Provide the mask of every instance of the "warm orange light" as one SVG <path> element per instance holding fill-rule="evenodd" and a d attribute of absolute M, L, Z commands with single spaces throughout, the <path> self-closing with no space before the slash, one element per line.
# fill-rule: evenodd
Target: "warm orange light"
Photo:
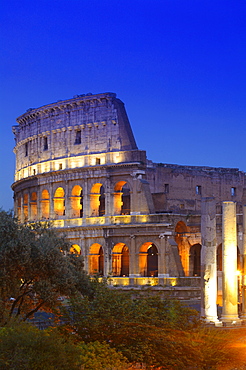
<path fill-rule="evenodd" d="M 54 210 L 57 215 L 60 216 L 64 215 L 64 194 L 65 196 L 64 189 L 62 187 L 58 187 L 55 192 L 54 199 Z"/>

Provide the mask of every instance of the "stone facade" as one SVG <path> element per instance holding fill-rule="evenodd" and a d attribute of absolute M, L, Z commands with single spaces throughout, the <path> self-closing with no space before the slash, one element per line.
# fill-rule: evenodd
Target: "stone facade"
<path fill-rule="evenodd" d="M 236 203 L 237 219 L 238 261 L 240 266 L 243 249 L 243 224 L 242 220 L 243 192 L 245 186 L 245 174 L 237 169 L 185 166 L 152 162 L 147 159 L 145 150 L 138 150 L 123 103 L 112 93 L 76 96 L 72 99 L 61 101 L 28 111 L 17 119 L 18 125 L 13 127 L 16 143 L 15 150 L 16 160 L 15 182 L 12 186 L 14 192 L 15 212 L 21 222 L 40 220 L 50 220 L 58 230 L 65 231 L 75 250 L 83 255 L 88 273 L 109 276 L 112 284 L 133 286 L 148 285 L 170 286 L 177 291 L 182 286 L 187 298 L 199 295 L 199 277 L 201 273 L 201 199 L 211 197 L 215 199 L 216 209 L 216 222 L 217 266 L 219 279 L 221 270 L 222 216 L 222 201 L 232 201 Z M 221 285 L 220 279 L 218 285 L 220 293 Z"/>

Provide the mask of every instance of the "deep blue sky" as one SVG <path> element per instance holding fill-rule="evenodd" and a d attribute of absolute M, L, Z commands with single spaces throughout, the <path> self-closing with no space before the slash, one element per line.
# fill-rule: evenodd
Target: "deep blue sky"
<path fill-rule="evenodd" d="M 85 93 L 115 92 L 125 105 L 139 149 L 147 150 L 148 158 L 156 162 L 222 167 L 234 167 L 246 171 L 245 153 L 246 121 L 246 0 L 222 1 L 196 0 L 17 0 L 1 1 L 0 10 L 1 37 L 0 42 L 0 145 L 1 151 L 0 206 L 7 210 L 13 206 L 10 186 L 13 181 L 14 159 L 12 152 L 14 142 L 11 128 L 15 123 L 15 119 L 29 108 L 33 108 Z"/>

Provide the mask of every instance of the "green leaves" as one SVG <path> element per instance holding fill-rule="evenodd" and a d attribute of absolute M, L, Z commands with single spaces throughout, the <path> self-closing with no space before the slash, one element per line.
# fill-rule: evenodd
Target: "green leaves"
<path fill-rule="evenodd" d="M 81 353 L 80 349 L 70 341 L 66 340 L 54 331 L 41 331 L 37 329 L 29 324 L 19 324 L 18 325 L 3 327 L 5 328 L 0 328 L 0 368 L 3 370 L 27 370 L 25 369 L 42 370 L 44 369 L 49 370 L 78 370 L 82 367 L 79 366 Z"/>
<path fill-rule="evenodd" d="M 88 277 L 83 270 L 83 261 L 80 255 L 69 254 L 70 246 L 63 236 L 58 236 L 56 231 L 40 223 L 28 225 L 21 225 L 9 214 L 0 210 L 0 323 L 5 324 L 11 317 L 15 317 L 22 321 L 32 317 L 34 313 L 41 309 L 48 311 L 52 311 L 62 305 L 58 299 L 61 296 L 71 296 L 78 293 L 83 294 L 91 294 L 90 282 Z"/>
<path fill-rule="evenodd" d="M 89 343 L 81 343 L 79 346 L 81 353 L 80 357 L 82 365 L 82 370 L 124 370 L 128 368 L 126 358 L 119 352 L 109 346 L 108 344 L 96 341 Z"/>
<path fill-rule="evenodd" d="M 37 370 L 106 370 L 124 370 L 128 368 L 126 359 L 122 355 L 105 343 L 95 342 L 87 344 L 83 343 L 75 344 L 71 339 L 65 338 L 60 335 L 56 329 L 41 331 L 29 324 L 24 323 L 20 323 L 12 326 L 7 326 L 0 329 L 0 366 L 1 370 L 24 370 L 28 369 Z"/>
<path fill-rule="evenodd" d="M 148 366 L 153 366 L 163 369 L 175 369 L 188 368 L 193 359 L 193 355 L 189 349 L 190 341 L 187 341 L 187 335 L 186 331 L 193 330 L 199 325 L 198 315 L 195 311 L 183 306 L 177 301 L 164 301 L 158 296 L 141 297 L 141 296 L 133 298 L 128 293 L 113 290 L 103 284 L 98 284 L 95 289 L 95 293 L 93 299 L 78 297 L 70 301 L 71 305 L 65 314 L 67 326 L 65 326 L 75 333 L 78 340 L 81 340 L 87 343 L 91 343 L 96 341 L 108 343 L 112 347 L 121 352 L 131 363 L 144 363 Z"/>

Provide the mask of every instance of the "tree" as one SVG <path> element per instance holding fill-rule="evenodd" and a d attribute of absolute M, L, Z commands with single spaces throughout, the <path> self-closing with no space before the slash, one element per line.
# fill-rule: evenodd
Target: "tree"
<path fill-rule="evenodd" d="M 112 348 L 107 344 L 96 341 L 96 342 L 85 343 L 81 343 L 79 346 L 81 353 L 80 358 L 82 366 L 82 370 L 124 370 L 128 368 L 126 360 L 121 353 Z"/>
<path fill-rule="evenodd" d="M 198 313 L 183 305 L 179 301 L 163 300 L 158 296 L 137 296 L 134 291 L 135 299 L 128 294 L 111 289 L 103 284 L 98 284 L 92 299 L 87 297 L 72 299 L 69 309 L 64 307 L 65 314 L 63 318 L 66 323 L 65 329 L 73 332 L 78 341 L 83 341 L 88 344 L 96 341 L 108 344 L 126 357 L 130 363 L 144 363 L 147 369 L 179 369 L 216 369 L 231 353 L 227 350 L 229 338 L 228 334 L 216 329 L 212 330 L 203 326 L 198 317 Z"/>
<path fill-rule="evenodd" d="M 0 210 L 0 319 L 2 323 L 6 323 L 13 317 L 17 318 L 24 321 L 32 317 L 34 313 L 41 309 L 47 311 L 54 312 L 61 304 L 58 298 L 61 296 L 71 296 L 76 293 L 85 294 L 93 294 L 90 285 L 90 281 L 83 268 L 83 261 L 81 256 L 69 253 L 71 247 L 64 237 L 58 236 L 57 232 L 46 224 L 38 224 L 20 225 L 12 215 Z"/>
<path fill-rule="evenodd" d="M 177 301 L 165 301 L 158 297 L 138 297 L 134 299 L 130 295 L 113 290 L 102 284 L 98 284 L 95 294 L 92 299 L 85 297 L 71 300 L 71 305 L 68 310 L 64 307 L 66 314 L 63 318 L 66 322 L 66 328 L 75 333 L 78 339 L 88 343 L 97 341 L 107 343 L 113 348 L 120 352 L 132 363 L 144 363 L 149 366 L 154 366 L 163 369 L 187 368 L 192 363 L 193 357 L 193 353 L 190 342 L 185 340 L 186 335 L 185 330 L 189 330 L 198 326 L 198 316 L 195 311 L 183 306 Z"/>
<path fill-rule="evenodd" d="M 81 355 L 82 351 L 69 340 L 65 340 L 61 335 L 54 331 L 41 331 L 29 324 L 25 323 L 20 323 L 12 327 L 8 326 L 0 328 L 0 368 L 3 370 L 24 370 L 28 369 L 43 370 L 53 370 L 57 369 L 62 370 L 77 370 L 81 369 Z"/>
<path fill-rule="evenodd" d="M 56 370 L 54 369 L 64 370 L 125 370 L 128 366 L 125 359 L 122 355 L 105 343 L 94 342 L 89 344 L 83 343 L 74 343 L 71 337 L 65 339 L 56 329 L 40 330 L 27 323 L 16 323 L 13 325 L 8 325 L 0 329 L 0 368 L 3 370 L 20 370 L 24 369 L 47 370 Z"/>

